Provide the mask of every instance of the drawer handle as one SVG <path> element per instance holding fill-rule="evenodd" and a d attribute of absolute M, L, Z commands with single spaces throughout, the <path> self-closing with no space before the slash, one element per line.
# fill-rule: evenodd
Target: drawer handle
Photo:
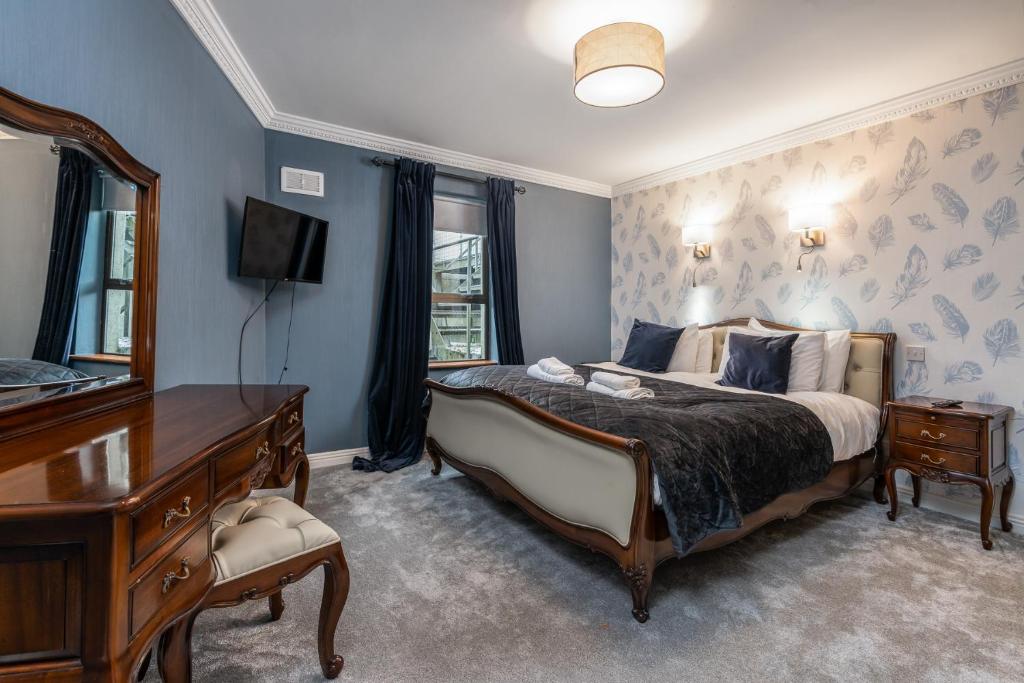
<path fill-rule="evenodd" d="M 941 465 L 946 462 L 946 458 L 942 457 L 937 460 L 933 460 L 930 456 L 924 453 L 920 453 L 920 460 L 935 465 Z"/>
<path fill-rule="evenodd" d="M 288 424 L 291 425 L 296 423 L 300 421 L 299 411 L 293 411 L 289 416 L 288 420 Z"/>
<path fill-rule="evenodd" d="M 302 442 L 299 442 L 292 446 L 290 453 L 291 456 L 295 456 L 298 454 L 304 454 L 304 451 Z"/>
<path fill-rule="evenodd" d="M 181 560 L 181 568 L 180 572 L 169 571 L 164 575 L 162 583 L 162 594 L 166 594 L 175 583 L 186 580 L 191 576 L 189 566 L 190 557 L 186 557 Z"/>
<path fill-rule="evenodd" d="M 162 528 L 166 528 L 170 526 L 171 522 L 177 518 L 187 518 L 191 516 L 192 512 L 190 506 L 191 496 L 185 496 L 182 500 L 179 508 L 177 509 L 172 508 L 165 511 L 163 521 Z"/>
<path fill-rule="evenodd" d="M 261 457 L 270 455 L 270 449 L 268 441 L 264 441 L 262 445 L 258 446 L 256 450 L 255 455 L 256 460 L 259 460 Z"/>
<path fill-rule="evenodd" d="M 929 438 L 936 441 L 940 441 L 946 437 L 946 434 L 942 432 L 939 432 L 938 436 L 934 436 L 930 431 L 926 429 L 921 429 L 921 436 Z"/>

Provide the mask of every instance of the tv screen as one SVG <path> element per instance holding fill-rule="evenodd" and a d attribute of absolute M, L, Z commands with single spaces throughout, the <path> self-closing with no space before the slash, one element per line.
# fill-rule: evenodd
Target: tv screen
<path fill-rule="evenodd" d="M 326 221 L 248 196 L 246 202 L 243 223 L 238 275 L 248 277 L 303 282 L 322 283 L 328 225 Z"/>

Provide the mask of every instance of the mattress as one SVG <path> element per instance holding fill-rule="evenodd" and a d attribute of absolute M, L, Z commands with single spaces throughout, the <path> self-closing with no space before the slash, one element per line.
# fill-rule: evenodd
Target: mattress
<path fill-rule="evenodd" d="M 868 402 L 850 395 L 830 392 L 794 392 L 787 394 L 771 394 L 776 397 L 792 401 L 806 407 L 820 419 L 829 434 L 833 447 L 835 462 L 847 460 L 872 448 L 876 442 L 880 425 L 880 410 Z M 650 373 L 628 368 L 613 362 L 587 364 L 588 366 L 610 371 L 677 382 L 724 391 L 755 394 L 760 392 L 739 388 L 718 386 L 715 382 L 719 377 L 718 373 L 688 373 L 684 372 Z M 660 504 L 660 488 L 655 474 L 654 485 L 655 504 Z"/>

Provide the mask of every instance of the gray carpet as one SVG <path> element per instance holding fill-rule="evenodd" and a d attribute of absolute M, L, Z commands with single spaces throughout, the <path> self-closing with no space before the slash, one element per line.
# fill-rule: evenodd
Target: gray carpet
<path fill-rule="evenodd" d="M 1021 680 L 1024 657 L 1024 579 L 1024 539 L 995 531 L 995 550 L 983 552 L 973 525 L 938 513 L 906 507 L 896 524 L 885 520 L 884 509 L 860 497 L 818 506 L 797 520 L 775 524 L 725 548 L 663 565 L 656 574 L 649 622 L 642 626 L 631 619 L 629 593 L 612 561 L 562 541 L 447 467 L 441 478 L 430 478 L 426 464 L 391 475 L 354 473 L 346 467 L 315 471 L 308 508 L 340 532 L 352 574 L 352 588 L 336 641 L 347 662 L 339 681 L 402 681 L 869 680 Z M 287 606 L 282 621 L 268 624 L 266 601 L 203 613 L 197 621 L 194 640 L 196 681 L 321 681 L 315 650 L 315 629 L 320 593 L 320 572 L 285 590 Z"/>

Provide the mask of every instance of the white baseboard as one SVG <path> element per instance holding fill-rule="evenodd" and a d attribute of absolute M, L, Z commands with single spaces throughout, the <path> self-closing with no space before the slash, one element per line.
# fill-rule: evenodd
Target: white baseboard
<path fill-rule="evenodd" d="M 934 492 L 922 491 L 921 507 L 954 516 L 976 524 L 979 520 L 980 510 L 980 499 L 969 501 L 937 494 Z M 897 485 L 900 509 L 910 506 L 913 492 L 911 486 Z M 1008 517 L 1013 525 L 1012 533 L 1024 536 L 1024 516 L 1011 513 Z M 999 498 L 1001 490 L 997 488 L 996 492 L 992 520 L 992 528 L 1000 529 L 999 514 Z"/>
<path fill-rule="evenodd" d="M 367 447 L 347 449 L 307 454 L 311 470 L 319 469 L 339 465 L 350 464 L 356 456 L 369 457 L 369 451 Z"/>

